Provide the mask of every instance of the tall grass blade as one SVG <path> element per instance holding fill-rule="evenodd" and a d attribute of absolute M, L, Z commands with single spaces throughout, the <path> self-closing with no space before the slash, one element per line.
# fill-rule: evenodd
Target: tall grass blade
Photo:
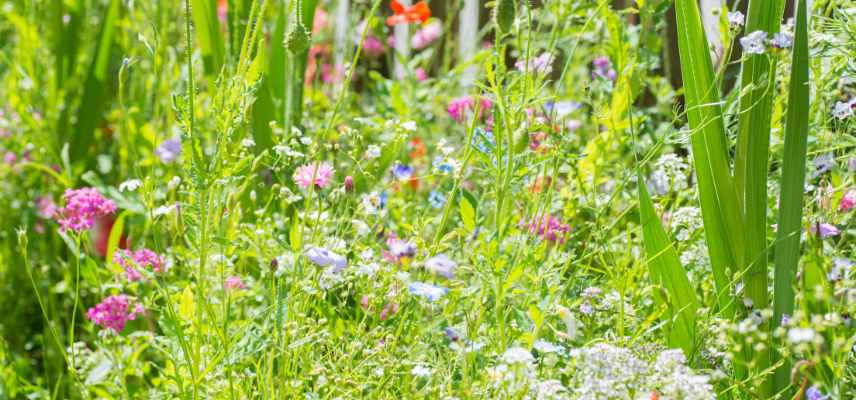
<path fill-rule="evenodd" d="M 739 130 L 737 137 L 737 150 L 735 162 L 735 180 L 744 209 L 746 232 L 746 260 L 748 269 L 744 279 L 746 296 L 753 301 L 754 308 L 761 309 L 769 307 L 767 268 L 767 223 L 766 219 L 767 203 L 767 179 L 769 172 L 768 162 L 770 139 L 770 128 L 774 87 L 775 58 L 763 53 L 744 56 L 741 75 L 741 89 L 746 92 L 740 98 Z M 771 35 L 778 32 L 784 6 L 784 0 L 750 0 L 745 32 L 764 31 Z"/>
<path fill-rule="evenodd" d="M 743 239 L 742 214 L 738 206 L 738 199 L 729 167 L 726 135 L 718 89 L 715 83 L 713 67 L 697 3 L 693 0 L 677 0 L 675 4 L 680 62 L 684 85 L 687 113 L 691 132 L 691 143 L 706 239 L 721 312 L 727 316 L 733 315 L 735 308 L 731 295 L 729 270 L 736 270 L 742 265 Z"/>
<path fill-rule="evenodd" d="M 203 61 L 206 73 L 211 76 L 218 74 L 224 62 L 225 52 L 225 47 L 223 35 L 220 29 L 217 13 L 217 5 L 216 0 L 192 0 L 192 16 L 194 27 L 196 31 L 199 46 L 202 52 Z"/>
<path fill-rule="evenodd" d="M 77 116 L 70 142 L 70 151 L 72 159 L 84 159 L 90 146 L 93 142 L 95 129 L 101 120 L 103 109 L 111 97 L 108 89 L 111 84 L 109 74 L 111 51 L 114 42 L 113 37 L 119 17 L 120 2 L 116 0 L 111 0 L 108 9 L 103 18 L 97 42 L 84 86 L 81 102 L 77 111 Z"/>
<path fill-rule="evenodd" d="M 696 294 L 681 264 L 677 253 L 655 211 L 654 206 L 641 175 L 638 181 L 638 192 L 640 208 L 640 218 L 643 231 L 643 240 L 646 253 L 649 274 L 654 284 L 661 286 L 667 292 L 668 300 L 656 296 L 658 301 L 668 305 L 668 317 L 671 322 L 668 337 L 669 346 L 679 346 L 684 352 L 688 359 L 693 358 L 696 327 L 696 314 L 699 304 Z"/>
<path fill-rule="evenodd" d="M 774 310 L 773 326 L 779 325 L 783 315 L 793 316 L 794 307 L 794 285 L 800 252 L 800 239 L 806 159 L 810 94 L 808 52 L 808 21 L 806 0 L 797 1 L 795 34 L 785 130 L 783 168 L 781 180 L 780 206 L 775 251 Z M 778 393 L 789 385 L 790 377 L 790 367 L 786 364 L 778 368 L 774 376 L 774 393 Z"/>

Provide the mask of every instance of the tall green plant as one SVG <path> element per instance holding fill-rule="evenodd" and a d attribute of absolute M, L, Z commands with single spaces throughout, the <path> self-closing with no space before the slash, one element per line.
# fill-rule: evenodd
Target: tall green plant
<path fill-rule="evenodd" d="M 775 250 L 774 313 L 773 325 L 779 324 L 784 315 L 793 315 L 794 307 L 794 286 L 800 250 L 800 232 L 802 213 L 808 129 L 809 98 L 808 31 L 807 27 L 808 23 L 806 0 L 797 0 L 797 4 L 794 49 L 793 49 L 787 113 L 786 118 L 780 200 Z M 780 392 L 790 385 L 790 366 L 786 363 L 776 370 L 774 377 L 774 392 Z M 774 358 L 779 358 L 777 353 Z"/>

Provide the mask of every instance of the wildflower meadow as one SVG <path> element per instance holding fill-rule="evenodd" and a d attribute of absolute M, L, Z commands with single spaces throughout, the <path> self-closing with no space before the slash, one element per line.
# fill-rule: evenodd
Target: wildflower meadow
<path fill-rule="evenodd" d="M 0 399 L 570 399 L 685 400 L 732 399 L 832 400 L 856 398 L 856 33 L 855 0 L 0 0 Z"/>

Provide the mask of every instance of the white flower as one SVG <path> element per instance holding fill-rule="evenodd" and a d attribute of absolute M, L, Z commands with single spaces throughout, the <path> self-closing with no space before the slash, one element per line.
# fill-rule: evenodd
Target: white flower
<path fill-rule="evenodd" d="M 171 190 L 174 189 L 179 186 L 181 182 L 181 178 L 178 176 L 173 176 L 168 183 L 167 187 Z"/>
<path fill-rule="evenodd" d="M 744 52 L 748 54 L 763 54 L 766 50 L 766 45 L 767 33 L 763 31 L 756 31 L 746 35 L 740 39 L 740 43 L 743 48 Z"/>
<path fill-rule="evenodd" d="M 122 192 L 126 191 L 126 190 L 130 192 L 136 191 L 142 184 L 142 182 L 138 179 L 131 179 L 120 183 L 119 187 L 119 191 Z"/>
<path fill-rule="evenodd" d="M 253 139 L 251 138 L 246 138 L 242 140 L 241 144 L 242 146 L 247 148 L 251 148 L 255 146 L 255 143 Z"/>
<path fill-rule="evenodd" d="M 448 292 L 447 288 L 442 287 L 421 282 L 413 282 L 408 285 L 408 289 L 411 294 L 428 299 L 431 302 L 437 301 L 441 298 Z"/>
<path fill-rule="evenodd" d="M 157 217 L 169 214 L 173 212 L 178 206 L 177 202 L 176 204 L 168 205 L 161 206 L 156 208 L 152 211 L 153 216 Z"/>
<path fill-rule="evenodd" d="M 432 375 L 432 371 L 431 369 L 421 365 L 417 365 L 411 370 L 411 374 L 414 376 L 423 378 L 427 378 L 431 376 Z"/>
<path fill-rule="evenodd" d="M 741 26 L 743 26 L 745 21 L 745 17 L 743 13 L 739 11 L 732 11 L 727 13 L 727 19 L 730 26 L 734 28 Z"/>
<path fill-rule="evenodd" d="M 417 127 L 417 125 L 415 121 L 408 121 L 400 123 L 400 127 L 404 130 L 412 132 L 416 131 Z"/>
<path fill-rule="evenodd" d="M 788 48 L 792 47 L 793 43 L 793 36 L 788 33 L 778 32 L 780 33 L 775 33 L 770 41 L 770 45 L 775 48 L 782 49 Z"/>
<path fill-rule="evenodd" d="M 802 343 L 809 342 L 813 340 L 815 336 L 815 331 L 810 328 L 799 328 L 795 327 L 788 330 L 788 339 L 791 343 L 796 344 Z"/>
<path fill-rule="evenodd" d="M 508 349 L 502 354 L 501 358 L 504 363 L 509 364 L 529 364 L 534 362 L 534 358 L 529 350 L 519 347 L 513 347 Z"/>
<path fill-rule="evenodd" d="M 372 160 L 380 157 L 381 155 L 381 150 L 379 146 L 375 145 L 369 145 L 366 150 L 365 154 L 367 159 Z"/>
<path fill-rule="evenodd" d="M 856 104 L 856 98 L 854 98 L 849 101 L 845 102 L 836 102 L 832 112 L 833 117 L 840 119 L 845 119 L 853 115 L 853 109 Z"/>
<path fill-rule="evenodd" d="M 550 342 L 538 339 L 533 344 L 533 348 L 540 353 L 552 353 L 561 352 L 562 348 Z"/>
<path fill-rule="evenodd" d="M 547 380 L 538 383 L 535 389 L 535 400 L 544 400 L 562 398 L 564 398 L 559 395 L 567 391 L 560 381 L 556 380 Z"/>

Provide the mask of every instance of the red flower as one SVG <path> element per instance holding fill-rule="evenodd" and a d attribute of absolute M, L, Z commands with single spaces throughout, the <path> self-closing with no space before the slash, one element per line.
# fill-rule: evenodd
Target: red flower
<path fill-rule="evenodd" d="M 392 0 L 390 6 L 394 13 L 395 14 L 387 18 L 387 25 L 392 26 L 403 23 L 406 24 L 417 22 L 425 23 L 431 16 L 431 12 L 424 0 L 421 0 L 413 6 L 405 7 L 396 0 Z"/>

